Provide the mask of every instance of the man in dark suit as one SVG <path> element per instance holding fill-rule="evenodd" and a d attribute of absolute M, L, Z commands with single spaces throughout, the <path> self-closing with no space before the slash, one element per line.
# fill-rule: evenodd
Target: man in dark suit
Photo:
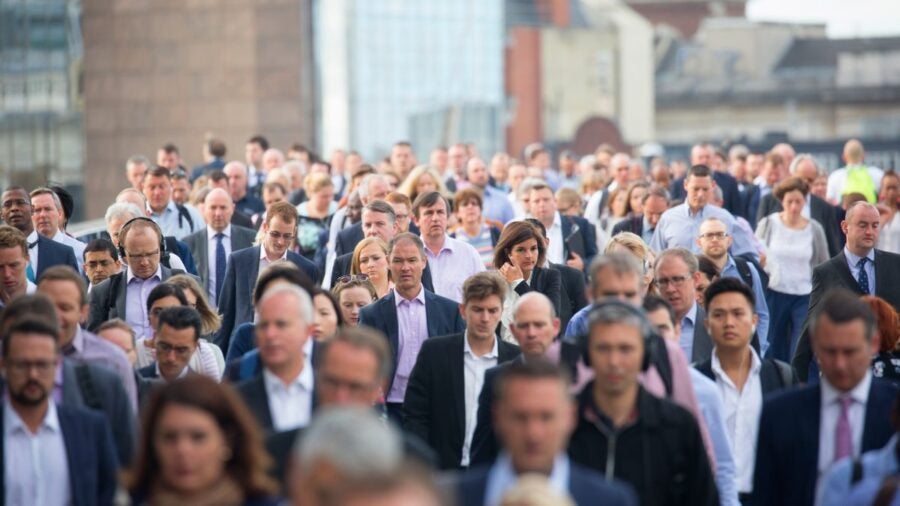
<path fill-rule="evenodd" d="M 3 433 L 2 441 L 3 469 L 0 475 L 5 504 L 70 504 L 77 505 L 112 504 L 117 482 L 117 464 L 114 444 L 110 436 L 110 427 L 103 415 L 89 410 L 58 404 L 52 400 L 56 367 L 60 360 L 57 330 L 51 325 L 38 319 L 23 319 L 12 324 L 4 333 L 2 369 L 6 384 L 2 413 Z M 34 451 L 36 443 L 41 451 Z"/>
<path fill-rule="evenodd" d="M 55 265 L 67 265 L 79 272 L 78 264 L 72 247 L 49 239 L 40 234 L 35 234 L 35 239 L 28 243 L 28 253 L 30 264 L 29 280 L 35 281 L 44 270 Z M 32 209 L 29 196 L 26 190 L 21 187 L 14 186 L 7 189 L 0 198 L 0 218 L 7 224 L 19 230 L 28 238 L 33 232 Z"/>
<path fill-rule="evenodd" d="M 357 190 L 362 205 L 365 206 L 377 200 L 384 200 L 390 192 L 390 188 L 386 179 L 383 175 L 377 174 L 369 174 L 363 178 Z M 335 255 L 338 257 L 347 253 L 352 253 L 355 245 L 365 237 L 361 221 L 340 231 L 335 238 Z"/>
<path fill-rule="evenodd" d="M 93 287 L 90 294 L 90 308 L 87 327 L 92 333 L 101 323 L 114 318 L 121 318 L 130 324 L 138 336 L 151 336 L 151 331 L 146 313 L 146 297 L 152 288 L 182 271 L 171 270 L 160 264 L 162 239 L 161 232 L 158 226 L 148 218 L 136 218 L 119 232 L 120 255 L 125 261 L 127 268 Z"/>
<path fill-rule="evenodd" d="M 390 344 L 393 358 L 391 378 L 386 389 L 386 403 L 389 414 L 397 421 L 402 417 L 401 409 L 408 381 L 420 349 L 425 340 L 431 337 L 458 334 L 465 330 L 465 324 L 460 315 L 457 303 L 426 290 L 421 281 L 426 259 L 423 242 L 420 238 L 409 233 L 403 233 L 394 237 L 389 245 L 388 259 L 395 288 L 389 295 L 363 308 L 360 313 L 359 323 L 381 331 L 387 338 Z"/>
<path fill-rule="evenodd" d="M 873 378 L 869 368 L 872 355 L 877 351 L 873 341 L 877 326 L 875 317 L 868 306 L 854 292 L 838 289 L 830 292 L 821 299 L 810 322 L 813 349 L 818 359 L 822 374 L 820 383 L 765 399 L 760 419 L 753 492 L 753 505 L 813 505 L 817 478 L 838 460 L 847 457 L 858 458 L 861 453 L 883 447 L 894 433 L 890 423 L 891 406 L 896 396 L 896 388 Z"/>
<path fill-rule="evenodd" d="M 586 269 L 597 252 L 595 229 L 586 219 L 580 217 L 560 215 L 552 189 L 547 185 L 543 183 L 532 186 L 530 191 L 529 208 L 530 214 L 541 222 L 547 232 L 546 236 L 551 240 L 547 254 L 548 260 L 553 263 L 565 264 L 582 271 Z"/>
<path fill-rule="evenodd" d="M 602 504 L 617 505 L 638 504 L 631 488 L 617 481 L 604 479 L 601 475 L 570 461 L 564 450 L 574 425 L 574 405 L 568 391 L 570 383 L 562 368 L 545 361 L 539 360 L 526 362 L 515 361 L 503 368 L 496 385 L 497 399 L 493 414 L 498 435 L 503 444 L 503 452 L 488 466 L 476 467 L 457 479 L 455 489 L 462 505 L 499 504 L 505 492 L 514 486 L 520 475 L 534 473 L 546 476 L 557 493 L 569 495 L 578 506 Z M 538 423 L 542 430 L 532 430 Z"/>
<path fill-rule="evenodd" d="M 257 307 L 259 318 L 256 324 L 257 347 L 263 368 L 261 373 L 236 385 L 238 391 L 261 427 L 268 432 L 291 430 L 306 426 L 311 419 L 314 402 L 314 371 L 309 359 L 312 353 L 312 341 L 308 338 L 312 332 L 313 308 L 309 294 L 298 286 L 284 284 L 271 287 L 264 293 Z"/>
<path fill-rule="evenodd" d="M 613 228 L 611 235 L 614 236 L 623 232 L 630 232 L 640 237 L 648 244 L 662 215 L 669 208 L 669 192 L 662 186 L 654 185 L 644 197 L 642 202 L 643 208 L 643 213 L 626 219 L 616 224 Z"/>
<path fill-rule="evenodd" d="M 813 314 L 826 294 L 836 288 L 843 288 L 859 295 L 875 295 L 884 299 L 896 309 L 900 311 L 900 255 L 875 249 L 879 235 L 880 219 L 877 207 L 866 202 L 858 202 L 851 206 L 841 226 L 847 238 L 846 245 L 841 253 L 813 269 L 812 282 L 812 290 L 810 294 L 809 315 Z M 810 374 L 810 368 L 814 363 L 809 337 L 808 318 L 800 336 L 792 363 L 801 381 L 806 381 Z"/>
<path fill-rule="evenodd" d="M 690 362 L 701 362 L 710 359 L 713 345 L 704 325 L 706 314 L 696 301 L 696 284 L 700 282 L 699 266 L 696 258 L 688 249 L 677 247 L 662 251 L 657 258 L 655 266 L 655 278 L 661 295 L 675 310 L 677 322 L 681 325 L 682 331 L 679 344 Z"/>
<path fill-rule="evenodd" d="M 574 381 L 578 380 L 577 363 L 580 359 L 580 352 L 574 344 L 564 341 L 554 341 L 560 330 L 560 321 L 556 316 L 554 306 L 547 297 L 540 293 L 531 292 L 519 298 L 513 308 L 513 321 L 510 325 L 510 330 L 520 347 L 521 355 L 509 362 L 497 366 L 486 371 L 483 385 L 478 400 L 477 422 L 472 439 L 471 448 L 471 465 L 491 462 L 496 458 L 499 448 L 492 425 L 491 415 L 494 403 L 495 381 L 502 370 L 510 363 L 547 360 L 557 363 L 566 370 Z"/>
<path fill-rule="evenodd" d="M 229 194 L 223 189 L 215 188 L 204 199 L 204 219 L 207 224 L 206 228 L 184 237 L 184 242 L 188 244 L 202 282 L 209 296 L 209 300 L 213 305 L 217 304 L 219 292 L 224 283 L 228 255 L 232 253 L 252 246 L 256 236 L 256 231 L 250 228 L 231 225 L 231 219 L 234 214 L 234 204 Z"/>
<path fill-rule="evenodd" d="M 428 339 L 423 345 L 411 374 L 403 407 L 405 429 L 430 445 L 438 453 L 440 469 L 468 468 L 472 438 L 475 429 L 478 397 L 486 370 L 513 359 L 519 354 L 517 346 L 498 339 L 494 332 L 501 319 L 508 284 L 495 272 L 481 272 L 467 279 L 463 286 L 463 300 L 460 311 L 467 323 L 465 333 Z"/>
<path fill-rule="evenodd" d="M 261 245 L 248 248 L 232 253 L 228 259 L 224 283 L 219 296 L 219 312 L 222 317 L 222 324 L 214 342 L 227 354 L 232 331 L 242 323 L 253 321 L 252 290 L 261 271 L 272 262 L 285 259 L 295 264 L 312 280 L 318 279 L 317 269 L 312 262 L 288 249 L 297 232 L 297 213 L 295 207 L 284 201 L 271 205 L 262 228 L 265 235 Z"/>

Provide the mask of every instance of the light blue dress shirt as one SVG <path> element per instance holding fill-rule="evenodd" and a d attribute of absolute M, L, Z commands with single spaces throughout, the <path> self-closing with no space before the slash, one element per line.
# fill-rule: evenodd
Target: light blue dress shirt
<path fill-rule="evenodd" d="M 685 354 L 685 356 L 690 362 L 692 355 L 695 325 L 697 325 L 696 318 L 698 307 L 696 301 L 681 321 L 681 333 L 679 337 L 679 344 Z"/>
<path fill-rule="evenodd" d="M 514 212 L 507 195 L 496 189 L 490 186 L 484 187 L 483 198 L 483 206 L 482 215 L 487 218 L 501 222 L 505 224 L 514 219 Z"/>
<path fill-rule="evenodd" d="M 733 242 L 729 252 L 735 255 L 749 254 L 758 258 L 758 253 L 753 244 L 753 238 L 741 228 L 735 226 L 735 219 L 728 211 L 708 204 L 696 214 L 691 214 L 687 204 L 683 203 L 668 210 L 662 215 L 649 244 L 651 250 L 657 252 L 674 247 L 683 247 L 698 255 L 701 251 L 696 239 L 699 235 L 700 226 L 707 218 L 717 218 L 725 224 L 727 232 L 732 236 Z"/>
<path fill-rule="evenodd" d="M 868 260 L 864 267 L 868 276 L 869 292 L 870 296 L 876 294 L 875 259 L 875 250 L 871 249 L 866 257 Z M 844 251 L 852 277 L 858 282 L 860 270 L 858 264 L 861 258 L 851 252 L 845 246 Z"/>
<path fill-rule="evenodd" d="M 499 455 L 489 472 L 485 492 L 485 506 L 500 506 L 504 493 L 514 486 L 519 478 L 512 466 L 511 460 L 505 452 Z M 564 494 L 568 494 L 570 478 L 570 462 L 568 456 L 560 453 L 555 459 L 549 478 L 550 485 L 557 491 Z"/>
<path fill-rule="evenodd" d="M 704 375 L 694 368 L 690 367 L 691 380 L 701 413 L 706 423 L 715 454 L 716 462 L 715 479 L 722 506 L 739 506 L 735 464 L 732 452 L 732 446 L 726 429 L 723 404 L 717 390 L 715 382 Z"/>
<path fill-rule="evenodd" d="M 759 340 L 761 351 L 761 355 L 764 357 L 769 346 L 768 335 L 770 317 L 765 295 L 760 276 L 753 264 L 749 264 L 753 284 L 752 289 L 754 293 L 755 301 L 755 311 L 758 316 L 757 335 Z M 727 262 L 720 274 L 720 277 L 730 277 L 744 281 L 737 268 L 733 257 L 729 254 Z"/>
<path fill-rule="evenodd" d="M 180 239 L 188 235 L 205 227 L 205 222 L 203 218 L 200 214 L 194 207 L 187 205 L 185 207 L 193 222 L 193 227 L 187 218 L 182 216 L 179 223 L 179 212 L 174 201 L 170 200 L 167 206 L 161 213 L 157 213 L 151 210 L 150 218 L 159 225 L 165 236 L 173 236 Z"/>
<path fill-rule="evenodd" d="M 146 279 L 142 279 L 135 277 L 131 269 L 127 267 L 126 282 L 126 298 L 125 302 L 126 308 L 125 320 L 132 328 L 135 332 L 136 336 L 143 337 L 153 337 L 153 332 L 149 324 L 148 313 L 146 304 L 150 291 L 162 282 L 161 278 L 162 274 L 161 267 L 158 267 L 156 273 Z"/>

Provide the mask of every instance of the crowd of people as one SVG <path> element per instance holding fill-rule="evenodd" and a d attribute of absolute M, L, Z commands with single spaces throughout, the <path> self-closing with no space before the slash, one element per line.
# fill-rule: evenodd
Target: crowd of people
<path fill-rule="evenodd" d="M 159 148 L 155 162 L 136 154 L 124 166 L 128 185 L 108 203 L 103 236 L 84 243 L 66 232 L 75 202 L 63 187 L 7 187 L 0 198 L 0 336 L 2 343 L 3 504 L 14 505 L 535 505 L 785 505 L 892 504 L 900 479 L 900 317 L 900 174 L 867 165 L 862 143 L 850 139 L 843 150 L 845 166 L 829 173 L 785 143 L 759 154 L 740 146 L 694 145 L 689 160 L 635 159 L 604 144 L 583 158 L 565 150 L 555 158 L 540 144 L 528 145 L 520 160 L 502 152 L 484 159 L 471 144 L 437 147 L 421 165 L 409 143 L 397 142 L 386 159 L 367 162 L 358 153 L 335 150 L 326 160 L 299 144 L 282 153 L 259 134 L 246 141 L 244 161 L 226 157 L 225 144 L 213 138 L 204 143 L 204 164 L 187 171 L 174 144 Z"/>

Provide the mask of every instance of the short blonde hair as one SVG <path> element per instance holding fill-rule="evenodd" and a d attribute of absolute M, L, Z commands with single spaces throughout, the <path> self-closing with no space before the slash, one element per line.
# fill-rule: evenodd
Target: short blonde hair
<path fill-rule="evenodd" d="M 631 253 L 642 261 L 646 262 L 650 255 L 650 250 L 646 243 L 641 238 L 635 234 L 630 232 L 622 232 L 612 237 L 607 243 L 604 251 L 604 255 L 613 252 L 616 246 L 622 247 L 626 249 Z"/>
<path fill-rule="evenodd" d="M 308 175 L 304 183 L 306 192 L 311 195 L 320 191 L 328 187 L 333 187 L 334 184 L 329 175 L 324 173 L 317 172 Z"/>
<path fill-rule="evenodd" d="M 355 275 L 360 273 L 360 262 L 359 258 L 362 250 L 372 244 L 377 245 L 382 250 L 386 258 L 388 253 L 388 246 L 381 238 L 375 237 L 370 237 L 364 239 L 355 246 L 353 253 L 351 263 L 351 274 Z M 388 268 L 388 274 L 390 274 L 390 270 Z"/>

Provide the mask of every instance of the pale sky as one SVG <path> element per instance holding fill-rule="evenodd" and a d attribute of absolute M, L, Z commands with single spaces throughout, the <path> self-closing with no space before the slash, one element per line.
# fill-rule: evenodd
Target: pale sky
<path fill-rule="evenodd" d="M 828 36 L 833 37 L 855 37 L 900 36 L 900 0 L 750 0 L 747 5 L 747 17 L 759 21 L 763 20 L 797 22 L 823 22 L 827 24 Z"/>

